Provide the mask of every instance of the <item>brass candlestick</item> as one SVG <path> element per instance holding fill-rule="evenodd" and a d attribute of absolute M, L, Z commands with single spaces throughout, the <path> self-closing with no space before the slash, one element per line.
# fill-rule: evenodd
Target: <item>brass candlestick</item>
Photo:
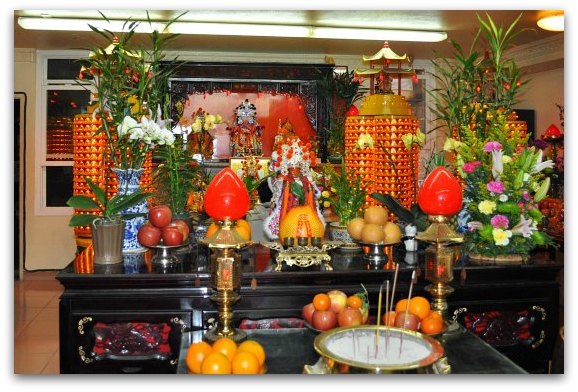
<path fill-rule="evenodd" d="M 445 320 L 447 320 L 448 312 L 448 306 L 446 297 L 451 294 L 454 290 L 449 284 L 453 279 L 453 270 L 454 250 L 450 245 L 453 243 L 461 243 L 463 240 L 463 236 L 457 233 L 447 224 L 448 216 L 440 215 L 429 215 L 428 218 L 431 224 L 425 231 L 417 234 L 416 239 L 427 242 L 432 244 L 425 250 L 425 260 L 426 280 L 433 282 L 424 289 L 433 296 L 432 309 L 440 313 Z"/>
<path fill-rule="evenodd" d="M 241 258 L 237 249 L 250 245 L 251 241 L 244 240 L 237 232 L 234 227 L 235 222 L 228 220 L 218 222 L 219 227 L 213 236 L 205 241 L 211 250 L 210 263 L 210 281 L 213 292 L 210 298 L 217 306 L 219 318 L 216 325 L 205 333 L 205 339 L 213 342 L 222 337 L 227 337 L 235 341 L 240 341 L 246 339 L 246 333 L 235 328 L 233 324 L 233 306 L 240 298 L 240 293 L 242 274 Z"/>

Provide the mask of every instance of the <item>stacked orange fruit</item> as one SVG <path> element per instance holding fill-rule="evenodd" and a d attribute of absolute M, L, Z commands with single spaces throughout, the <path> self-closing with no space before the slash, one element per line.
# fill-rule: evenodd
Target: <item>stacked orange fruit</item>
<path fill-rule="evenodd" d="M 405 313 L 407 308 L 408 313 L 416 316 L 419 320 L 418 328 L 420 332 L 427 334 L 435 334 L 443 332 L 444 328 L 444 321 L 441 315 L 437 312 L 431 309 L 430 303 L 426 298 L 419 296 L 414 296 L 408 302 L 408 299 L 401 299 L 396 303 L 394 311 L 390 312 L 388 317 L 388 312 L 384 313 L 382 317 L 382 320 L 385 326 L 389 322 L 389 326 L 394 326 L 395 321 L 398 316 Z"/>
<path fill-rule="evenodd" d="M 262 374 L 265 370 L 265 362 L 266 356 L 265 351 L 262 345 L 256 341 L 251 340 L 247 340 L 239 344 L 229 338 L 219 338 L 212 345 L 204 341 L 193 343 L 189 346 L 186 357 L 186 362 L 189 372 L 195 374 Z"/>

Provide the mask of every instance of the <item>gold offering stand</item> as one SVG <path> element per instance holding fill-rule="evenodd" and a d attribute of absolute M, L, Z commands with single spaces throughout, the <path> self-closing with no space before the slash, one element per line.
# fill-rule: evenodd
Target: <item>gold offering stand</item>
<path fill-rule="evenodd" d="M 326 270 L 333 270 L 331 263 L 331 258 L 327 251 L 343 245 L 343 242 L 337 241 L 328 241 L 320 244 L 320 246 L 298 245 L 284 247 L 280 242 L 263 242 L 262 245 L 268 248 L 279 252 L 275 260 L 276 261 L 275 272 L 281 272 L 283 263 L 284 263 L 288 266 L 297 266 L 301 268 L 305 268 L 316 265 L 323 265 Z"/>
<path fill-rule="evenodd" d="M 463 242 L 463 236 L 455 232 L 447 223 L 449 217 L 442 215 L 429 215 L 428 218 L 431 224 L 424 232 L 420 232 L 416 235 L 416 239 L 427 242 L 432 244 L 425 251 L 425 258 L 426 280 L 433 282 L 424 289 L 433 296 L 432 309 L 440 313 L 447 322 L 448 305 L 446 297 L 451 294 L 454 290 L 449 284 L 453 279 L 454 249 L 450 245 Z"/>
<path fill-rule="evenodd" d="M 218 307 L 218 320 L 215 326 L 207 331 L 203 337 L 207 340 L 213 342 L 222 337 L 227 337 L 237 342 L 246 339 L 246 333 L 233 327 L 233 306 L 240 298 L 240 292 L 242 276 L 242 263 L 238 250 L 253 243 L 243 239 L 234 228 L 235 221 L 226 220 L 216 222 L 220 226 L 215 233 L 205 241 L 199 241 L 211 248 L 210 265 L 210 281 L 213 292 L 210 298 Z"/>

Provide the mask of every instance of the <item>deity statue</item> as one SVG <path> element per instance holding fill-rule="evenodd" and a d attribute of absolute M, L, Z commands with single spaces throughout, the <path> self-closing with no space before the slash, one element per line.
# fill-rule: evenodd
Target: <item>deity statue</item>
<path fill-rule="evenodd" d="M 270 205 L 269 214 L 264 222 L 264 230 L 269 239 L 274 240 L 279 238 L 279 227 L 280 223 L 290 210 L 294 207 L 305 205 L 310 207 L 310 211 L 318 217 L 324 227 L 325 222 L 319 207 L 318 199 L 321 195 L 321 190 L 315 182 L 310 168 L 311 162 L 315 162 L 315 155 L 309 143 L 304 143 L 295 135 L 286 135 L 277 139 L 272 155 L 270 170 L 278 174 L 267 180 L 273 194 Z"/>
<path fill-rule="evenodd" d="M 254 104 L 250 103 L 248 99 L 244 99 L 246 100 L 236 107 L 235 112 L 235 119 L 233 124 L 226 129 L 231 133 L 230 145 L 231 147 L 231 155 L 234 157 L 242 157 L 250 155 L 257 156 L 261 155 L 262 149 L 262 142 L 261 137 L 262 131 L 262 127 L 258 125 L 256 108 Z"/>

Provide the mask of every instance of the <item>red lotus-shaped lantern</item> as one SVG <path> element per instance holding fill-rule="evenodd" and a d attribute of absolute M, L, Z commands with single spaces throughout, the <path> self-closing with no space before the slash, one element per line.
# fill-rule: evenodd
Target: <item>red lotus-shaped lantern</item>
<path fill-rule="evenodd" d="M 348 110 L 346 113 L 346 116 L 358 116 L 359 114 L 359 109 L 354 105 L 352 105 Z"/>
<path fill-rule="evenodd" d="M 442 215 L 446 216 L 453 215 L 460 211 L 462 207 L 462 190 L 460 185 L 457 180 L 446 168 L 439 166 L 428 175 L 419 191 L 417 200 L 419 206 L 427 215 Z"/>
<path fill-rule="evenodd" d="M 239 177 L 229 168 L 225 168 L 216 175 L 208 186 L 204 199 L 204 207 L 207 214 L 215 220 L 229 220 L 234 221 L 242 218 L 247 214 L 250 204 L 249 194 L 245 186 Z"/>
<path fill-rule="evenodd" d="M 551 124 L 546 130 L 542 138 L 547 141 L 556 139 L 560 139 L 562 136 L 562 134 L 558 127 L 557 127 L 553 124 Z"/>

